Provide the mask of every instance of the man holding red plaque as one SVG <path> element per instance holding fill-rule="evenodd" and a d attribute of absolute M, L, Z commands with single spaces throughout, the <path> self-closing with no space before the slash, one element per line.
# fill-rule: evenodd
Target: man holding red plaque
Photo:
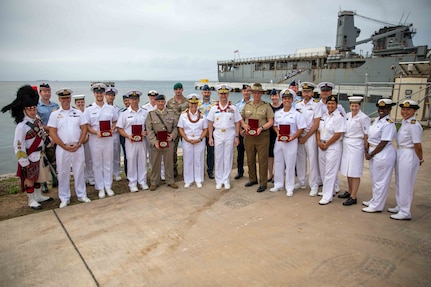
<path fill-rule="evenodd" d="M 247 156 L 247 162 L 249 173 L 249 181 L 244 185 L 247 187 L 252 186 L 258 183 L 256 168 L 256 152 L 258 156 L 259 168 L 259 181 L 260 185 L 256 192 L 261 192 L 265 191 L 267 187 L 268 171 L 269 138 L 269 133 L 268 129 L 272 128 L 274 120 L 274 114 L 270 105 L 260 99 L 264 91 L 260 83 L 254 83 L 251 89 L 253 96 L 253 101 L 249 101 L 244 107 L 241 113 L 242 117 L 246 123 L 245 127 L 246 131 L 246 135 L 244 141 L 245 149 Z"/>
<path fill-rule="evenodd" d="M 296 93 L 290 89 L 284 89 L 281 93 L 283 109 L 276 111 L 274 115 L 274 129 L 277 134 L 277 140 L 274 147 L 274 186 L 270 191 L 275 192 L 282 190 L 284 185 L 287 196 L 292 196 L 295 183 L 295 169 L 298 144 L 298 138 L 303 132 L 306 127 L 305 117 L 293 108 L 293 100 L 296 96 Z"/>
<path fill-rule="evenodd" d="M 177 189 L 178 185 L 175 183 L 174 172 L 174 148 L 175 146 L 173 142 L 178 134 L 177 128 L 178 118 L 174 111 L 165 107 L 166 101 L 164 95 L 160 94 L 155 97 L 157 108 L 149 112 L 146 121 L 146 125 L 147 135 L 151 143 L 151 151 L 152 157 L 151 161 L 152 169 L 150 190 L 156 190 L 158 185 L 160 184 L 161 174 L 161 162 L 163 157 L 164 162 L 166 183 L 172 188 Z"/>
<path fill-rule="evenodd" d="M 130 192 L 138 192 L 138 183 L 143 191 L 149 188 L 147 184 L 147 168 L 146 163 L 147 147 L 144 138 L 146 138 L 147 133 L 145 130 L 145 124 L 148 112 L 139 106 L 140 97 L 143 93 L 136 90 L 132 90 L 127 93 L 130 105 L 128 109 L 120 114 L 117 124 L 117 128 L 120 134 L 126 139 L 125 144 L 127 160 L 127 168 L 128 172 L 127 176 Z"/>
<path fill-rule="evenodd" d="M 94 94 L 95 98 L 95 102 L 85 109 L 84 114 L 88 122 L 87 127 L 89 135 L 89 142 L 93 164 L 95 179 L 95 187 L 98 191 L 99 198 L 105 198 L 105 193 L 109 196 L 113 196 L 114 192 L 112 191 L 113 169 L 113 139 L 112 134 L 118 118 L 118 114 L 114 107 L 105 103 L 105 91 L 107 88 L 105 84 L 101 83 L 96 83 L 92 85 L 91 90 Z"/>

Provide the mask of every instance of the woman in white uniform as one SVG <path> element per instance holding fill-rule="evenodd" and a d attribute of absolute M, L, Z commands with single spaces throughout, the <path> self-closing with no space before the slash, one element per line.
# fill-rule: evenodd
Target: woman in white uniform
<path fill-rule="evenodd" d="M 184 187 L 187 188 L 195 181 L 197 188 L 202 188 L 202 184 L 204 180 L 204 160 L 206 144 L 205 145 L 205 140 L 208 129 L 208 124 L 205 115 L 201 113 L 199 109 L 197 108 L 200 101 L 200 95 L 196 94 L 191 94 L 187 96 L 189 108 L 181 114 L 177 125 L 179 132 L 183 139 L 183 163 Z"/>
<path fill-rule="evenodd" d="M 422 127 L 415 117 L 416 110 L 419 109 L 418 103 L 412 100 L 405 100 L 402 104 L 398 105 L 401 107 L 401 114 L 403 118 L 402 123 L 397 135 L 397 142 L 398 146 L 397 151 L 397 157 L 395 169 L 396 185 L 396 198 L 397 206 L 393 208 L 388 208 L 388 212 L 396 213 L 390 216 L 391 219 L 400 220 L 411 220 L 411 214 L 410 209 L 413 198 L 414 185 L 420 165 L 424 162 L 423 157 L 421 141 L 422 141 Z"/>
<path fill-rule="evenodd" d="M 348 186 L 348 190 L 343 194 L 338 195 L 339 198 L 348 198 L 343 204 L 345 206 L 349 206 L 357 203 L 356 195 L 360 184 L 360 178 L 362 177 L 364 164 L 364 151 L 365 143 L 367 140 L 367 134 L 370 124 L 370 119 L 366 114 L 361 111 L 361 103 L 363 97 L 356 96 L 348 97 L 350 104 L 350 112 L 346 114 L 346 132 L 343 139 L 343 149 L 340 170 L 341 174 L 347 177 Z"/>
<path fill-rule="evenodd" d="M 395 124 L 389 115 L 392 107 L 394 104 L 391 99 L 380 99 L 377 104 L 379 117 L 373 122 L 368 131 L 368 139 L 365 145 L 365 159 L 369 161 L 369 167 L 372 186 L 372 199 L 369 201 L 364 201 L 362 204 L 368 207 L 362 209 L 362 211 L 369 213 L 380 212 L 382 211 L 388 194 L 392 173 L 395 165 L 396 155 L 396 151 L 392 144 L 392 142 L 396 135 L 396 129 Z"/>
<path fill-rule="evenodd" d="M 346 123 L 345 119 L 339 111 L 337 110 L 338 100 L 336 96 L 329 96 L 326 103 L 327 111 L 322 116 L 316 135 L 317 144 L 319 148 L 318 153 L 320 173 L 323 181 L 322 198 L 319 202 L 320 205 L 326 205 L 332 201 L 335 190 L 335 186 L 341 160 L 342 150 L 342 137 L 346 129 Z"/>
<path fill-rule="evenodd" d="M 287 196 L 292 196 L 295 183 L 295 168 L 298 144 L 298 138 L 304 131 L 307 125 L 304 117 L 292 107 L 293 101 L 297 94 L 292 90 L 286 89 L 281 92 L 283 109 L 276 111 L 274 117 L 274 126 L 273 128 L 276 134 L 274 149 L 274 187 L 269 190 L 275 192 L 283 189 L 283 180 Z M 289 135 L 280 134 L 280 126 L 283 128 L 289 126 Z"/>

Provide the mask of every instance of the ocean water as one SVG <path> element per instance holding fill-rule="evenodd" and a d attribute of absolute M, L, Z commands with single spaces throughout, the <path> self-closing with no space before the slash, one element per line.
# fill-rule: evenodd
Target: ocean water
<path fill-rule="evenodd" d="M 46 82 L 51 86 L 52 94 L 51 100 L 58 103 L 58 100 L 55 91 L 64 88 L 71 88 L 74 94 L 84 94 L 86 97 L 86 105 L 91 104 L 94 100 L 93 94 L 90 90 L 90 81 L 18 81 L 4 82 L 0 81 L 0 108 L 10 103 L 15 99 L 17 90 L 23 85 L 27 84 L 39 86 L 42 82 Z M 16 173 L 17 161 L 12 146 L 14 136 L 14 132 L 16 125 L 9 112 L 0 114 L 0 174 Z M 128 91 L 134 89 L 144 92 L 142 97 L 141 95 L 140 106 L 148 102 L 147 94 L 149 90 L 155 90 L 163 94 L 169 99 L 174 95 L 173 90 L 173 86 L 177 81 L 137 81 L 115 81 L 115 87 L 119 90 L 115 102 L 119 107 L 123 107 L 122 96 Z M 200 94 L 201 90 L 195 90 L 194 81 L 182 81 L 184 90 L 183 94 L 187 95 L 191 93 L 196 93 Z M 229 99 L 233 103 L 238 102 L 242 97 L 242 93 L 230 93 Z M 365 112 L 368 114 L 375 111 L 375 107 L 373 103 L 370 105 L 364 105 Z M 212 91 L 212 99 L 218 100 L 217 91 Z M 348 102 L 341 102 L 348 113 Z M 262 99 L 269 102 L 270 100 L 268 95 L 263 95 Z"/>

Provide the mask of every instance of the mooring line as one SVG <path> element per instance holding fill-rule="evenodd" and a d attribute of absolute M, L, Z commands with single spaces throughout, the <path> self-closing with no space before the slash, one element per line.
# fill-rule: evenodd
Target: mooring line
<path fill-rule="evenodd" d="M 100 285 L 87 263 L 78 249 L 70 235 L 59 217 L 54 208 L 53 211 L 58 221 L 63 229 L 69 240 L 78 254 L 85 266 L 88 271 L 96 284 L 96 286 L 98 286 L 99 287 Z"/>

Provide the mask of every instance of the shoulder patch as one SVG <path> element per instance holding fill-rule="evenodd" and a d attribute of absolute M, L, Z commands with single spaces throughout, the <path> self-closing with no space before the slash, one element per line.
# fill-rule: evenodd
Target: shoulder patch
<path fill-rule="evenodd" d="M 390 123 L 393 123 L 393 121 L 389 118 L 386 120 Z"/>
<path fill-rule="evenodd" d="M 416 123 L 416 119 L 412 119 L 411 122 L 411 124 L 415 124 Z"/>

